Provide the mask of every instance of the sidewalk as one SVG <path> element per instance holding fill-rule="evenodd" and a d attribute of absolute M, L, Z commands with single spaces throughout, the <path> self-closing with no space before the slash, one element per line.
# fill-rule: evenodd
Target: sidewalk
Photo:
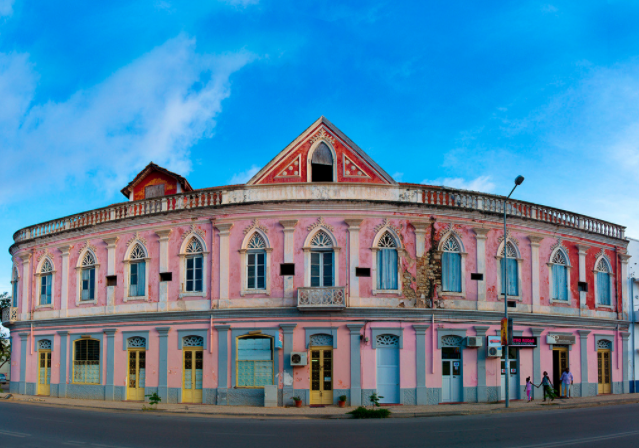
<path fill-rule="evenodd" d="M 544 403 L 538 399 L 530 403 L 523 401 L 512 401 L 509 409 L 505 409 L 503 402 L 494 404 L 482 403 L 472 403 L 420 406 L 389 406 L 392 418 L 428 417 L 536 411 L 579 408 L 639 403 L 639 394 L 625 394 L 623 395 L 607 395 L 583 398 L 561 399 Z M 322 408 L 296 407 L 269 408 L 242 406 L 222 406 L 195 404 L 160 404 L 154 413 L 163 414 L 185 414 L 212 417 L 244 417 L 299 418 L 303 419 L 310 418 L 351 418 L 346 414 L 355 407 L 340 408 L 336 406 L 329 406 Z M 143 405 L 149 407 L 148 403 L 122 401 L 110 402 L 99 400 L 57 398 L 14 394 L 6 401 L 18 404 L 35 404 L 108 411 L 142 412 Z M 11 394 L 0 392 L 0 400 Z"/>

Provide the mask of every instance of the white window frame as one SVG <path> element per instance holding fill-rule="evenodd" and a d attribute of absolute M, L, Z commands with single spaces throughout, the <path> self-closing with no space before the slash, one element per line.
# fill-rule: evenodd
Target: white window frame
<path fill-rule="evenodd" d="M 99 266 L 100 268 L 99 260 L 93 248 L 87 247 L 81 251 L 76 264 L 76 300 L 75 302 L 76 306 L 91 304 L 96 304 L 98 300 Z M 95 264 L 91 266 L 95 269 L 94 300 L 81 300 L 82 288 L 82 272 L 84 269 L 82 263 L 87 253 L 90 253 L 94 256 Z"/>
<path fill-rule="evenodd" d="M 267 237 L 265 232 L 260 229 L 254 229 L 254 230 L 246 234 L 243 240 L 241 248 L 239 251 L 240 255 L 241 287 L 240 295 L 244 296 L 248 294 L 255 295 L 261 295 L 270 296 L 271 292 L 271 283 L 270 279 L 271 275 L 271 253 L 273 250 Z M 248 287 L 248 253 L 253 252 L 258 252 L 260 251 L 265 252 L 265 288 L 260 289 Z M 255 234 L 258 234 L 264 241 L 266 247 L 258 250 L 252 250 L 247 247 Z"/>
<path fill-rule="evenodd" d="M 613 292 L 614 284 L 615 282 L 612 269 L 612 264 L 610 260 L 606 254 L 602 252 L 595 261 L 593 272 L 594 274 L 595 302 L 595 308 L 604 308 L 612 310 L 615 308 L 615 304 Z M 598 289 L 598 284 L 597 273 L 605 271 L 599 271 L 597 267 L 602 259 L 604 260 L 608 267 L 608 274 L 610 278 L 610 305 L 602 304 L 599 296 Z"/>
<path fill-rule="evenodd" d="M 518 280 L 518 295 L 516 296 L 508 295 L 508 298 L 519 301 L 523 301 L 523 290 L 522 271 L 523 259 L 517 243 L 512 238 L 508 238 L 507 242 L 510 242 L 516 253 L 517 267 L 518 272 L 517 276 Z M 501 261 L 504 257 L 503 252 L 506 239 L 499 244 L 496 257 L 497 263 L 496 269 L 497 273 L 497 288 L 498 294 L 497 298 L 500 299 L 503 294 L 502 288 L 502 272 Z M 507 258 L 512 259 L 512 256 Z"/>
<path fill-rule="evenodd" d="M 149 267 L 151 258 L 149 257 L 149 253 L 145 245 L 142 241 L 135 239 L 128 247 L 123 260 L 124 270 L 124 286 L 125 288 L 123 296 L 123 302 L 134 301 L 149 301 L 149 290 L 150 286 L 149 277 Z M 141 296 L 130 296 L 130 265 L 140 261 L 145 261 L 145 294 Z M 146 257 L 133 260 L 130 258 L 134 248 L 139 244 L 143 251 Z"/>
<path fill-rule="evenodd" d="M 302 249 L 304 253 L 304 287 L 311 287 L 311 251 L 319 248 L 311 246 L 311 243 L 316 234 L 322 231 L 328 235 L 332 243 L 332 248 L 324 248 L 328 251 L 332 250 L 333 254 L 334 280 L 334 287 L 341 286 L 339 282 L 339 252 L 341 248 L 337 245 L 337 240 L 331 231 L 327 228 L 323 226 L 318 226 L 318 227 L 309 232 Z"/>
<path fill-rule="evenodd" d="M 199 234 L 192 232 L 184 239 L 180 248 L 179 256 L 180 258 L 180 289 L 179 298 L 188 297 L 199 297 L 206 298 L 208 293 L 208 268 L 209 252 L 203 238 Z M 202 249 L 201 255 L 203 259 L 202 274 L 202 291 L 195 291 L 189 292 L 185 290 L 186 286 L 186 260 L 195 254 L 186 253 L 186 249 L 192 238 L 197 239 L 201 245 Z"/>
<path fill-rule="evenodd" d="M 548 287 L 548 295 L 550 303 L 566 304 L 571 305 L 573 302 L 573 294 L 570 286 L 571 274 L 571 268 L 572 268 L 569 256 L 568 250 L 562 246 L 557 246 L 551 253 L 547 264 L 548 268 L 548 276 L 549 280 Z M 565 301 L 552 298 L 554 280 L 553 275 L 553 267 L 556 263 L 551 262 L 557 252 L 562 252 L 562 253 L 566 260 L 566 268 L 567 296 L 568 300 Z"/>
<path fill-rule="evenodd" d="M 438 247 L 438 251 L 441 256 L 442 266 L 442 277 L 443 275 L 443 260 L 444 246 L 448 239 L 453 238 L 458 244 L 460 248 L 460 252 L 459 253 L 461 258 L 460 262 L 461 274 L 461 292 L 452 292 L 443 290 L 443 277 L 441 284 L 437 286 L 438 296 L 447 296 L 465 298 L 466 296 L 466 258 L 468 254 L 465 249 L 462 239 L 456 232 L 449 231 L 441 238 Z"/>
<path fill-rule="evenodd" d="M 320 138 L 314 142 L 308 152 L 307 159 L 307 183 L 312 183 L 312 160 L 313 154 L 318 147 L 322 142 L 326 144 L 330 150 L 333 158 L 333 183 L 338 183 L 337 172 L 337 158 L 336 151 L 334 147 L 332 142 L 327 138 Z"/>
<path fill-rule="evenodd" d="M 53 309 L 55 301 L 55 265 L 52 259 L 48 256 L 44 256 L 40 261 L 37 266 L 35 275 L 37 280 L 36 283 L 36 292 L 35 309 Z M 41 304 L 41 294 L 42 278 L 48 275 L 51 275 L 51 304 Z M 41 273 L 43 266 L 47 259 L 52 266 L 52 270 L 46 273 Z"/>
<path fill-rule="evenodd" d="M 401 295 L 403 294 L 402 286 L 401 261 L 404 250 L 401 239 L 395 230 L 390 225 L 386 225 L 377 232 L 371 248 L 372 254 L 371 277 L 373 282 L 372 287 L 372 295 L 382 294 Z M 383 290 L 377 289 L 378 281 L 377 259 L 379 250 L 382 250 L 378 246 L 380 240 L 387 231 L 393 238 L 395 242 L 398 257 L 397 276 L 397 284 L 398 288 L 393 290 Z"/>

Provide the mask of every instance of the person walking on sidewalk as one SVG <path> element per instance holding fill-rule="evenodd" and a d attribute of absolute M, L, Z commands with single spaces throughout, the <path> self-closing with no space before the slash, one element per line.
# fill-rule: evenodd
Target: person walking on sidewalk
<path fill-rule="evenodd" d="M 573 383 L 574 379 L 572 373 L 570 373 L 569 368 L 566 368 L 562 374 L 560 379 L 561 383 L 561 394 L 560 398 L 569 398 L 569 391 L 570 387 Z"/>
<path fill-rule="evenodd" d="M 530 402 L 532 399 L 532 387 L 535 385 L 530 381 L 531 379 L 532 378 L 528 377 L 526 379 L 526 384 L 525 388 L 527 397 L 527 401 Z"/>
<path fill-rule="evenodd" d="M 554 391 L 552 389 L 552 384 L 549 377 L 548 378 L 548 373 L 544 370 L 542 381 L 540 385 L 543 387 L 544 395 L 544 397 L 543 401 L 545 402 L 546 401 L 546 397 L 548 397 L 553 401 L 554 401 L 555 395 Z"/>

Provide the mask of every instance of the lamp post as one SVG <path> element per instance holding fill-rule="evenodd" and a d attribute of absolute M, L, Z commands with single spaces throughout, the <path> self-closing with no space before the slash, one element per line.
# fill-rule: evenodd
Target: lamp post
<path fill-rule="evenodd" d="M 515 185 L 504 202 L 503 211 L 504 209 L 504 254 L 502 272 L 502 279 L 504 292 L 505 316 L 506 322 L 508 322 L 508 285 L 507 268 L 508 261 L 507 243 L 508 245 L 507 236 L 507 222 L 506 224 L 507 216 L 507 201 L 511 196 L 517 187 L 523 183 L 524 177 L 520 175 L 515 179 Z M 505 407 L 508 408 L 510 399 L 509 394 L 509 379 L 510 375 L 509 358 L 509 346 L 507 342 L 505 349 L 505 368 L 506 372 L 505 379 Z"/>

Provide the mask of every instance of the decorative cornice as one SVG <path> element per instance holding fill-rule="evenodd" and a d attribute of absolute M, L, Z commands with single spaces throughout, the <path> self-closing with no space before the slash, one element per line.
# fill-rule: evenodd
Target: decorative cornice
<path fill-rule="evenodd" d="M 285 231 L 290 230 L 294 230 L 294 229 L 298 223 L 298 220 L 282 220 L 278 222 L 282 225 Z"/>
<path fill-rule="evenodd" d="M 582 244 L 577 244 L 577 245 L 579 252 L 580 255 L 586 255 L 591 246 Z"/>
<path fill-rule="evenodd" d="M 333 146 L 334 146 L 335 140 L 330 134 L 326 132 L 324 128 L 321 128 L 319 132 L 318 132 L 312 137 L 310 139 L 311 144 L 312 144 L 319 140 L 323 140 L 328 142 Z"/>
<path fill-rule="evenodd" d="M 357 230 L 361 227 L 360 226 L 363 221 L 363 219 L 359 218 L 349 218 L 344 220 L 348 226 L 349 230 Z"/>
<path fill-rule="evenodd" d="M 246 235 L 250 232 L 255 229 L 258 229 L 265 233 L 268 233 L 268 229 L 263 225 L 259 224 L 259 219 L 253 219 L 251 224 L 243 230 L 244 235 Z"/>
<path fill-rule="evenodd" d="M 473 230 L 474 231 L 476 235 L 476 239 L 486 239 L 487 237 L 488 232 L 493 229 L 481 227 L 474 227 Z"/>
<path fill-rule="evenodd" d="M 544 238 L 544 236 L 543 235 L 531 234 L 527 236 L 529 237 L 528 238 L 531 244 L 532 245 L 536 245 L 537 247 Z"/>
<path fill-rule="evenodd" d="M 390 223 L 388 218 L 384 218 L 383 222 L 374 228 L 375 232 L 375 233 L 379 233 L 382 229 L 387 228 L 392 229 L 398 236 L 401 235 L 401 228 L 402 227 L 398 228 Z"/>
<path fill-rule="evenodd" d="M 86 240 L 84 243 L 79 246 L 78 251 L 78 255 L 80 255 L 85 249 L 89 249 L 90 250 L 95 254 L 97 250 L 96 247 L 91 244 L 90 244 L 89 240 Z"/>
<path fill-rule="evenodd" d="M 191 224 L 188 230 L 183 233 L 181 239 L 184 240 L 189 236 L 195 234 L 199 235 L 200 237 L 204 238 L 205 234 L 205 232 L 197 226 L 195 224 Z"/>
<path fill-rule="evenodd" d="M 228 223 L 218 223 L 214 226 L 217 228 L 221 235 L 227 234 L 228 235 L 230 231 L 234 224 L 230 223 L 226 222 Z"/>
<path fill-rule="evenodd" d="M 126 244 L 127 246 L 128 247 L 137 241 L 141 242 L 145 247 L 146 245 L 146 239 L 142 238 L 139 233 L 139 232 L 136 231 L 134 235 L 128 240 Z"/>
<path fill-rule="evenodd" d="M 334 227 L 330 225 L 325 222 L 323 217 L 321 215 L 316 222 L 309 226 L 307 228 L 308 231 L 311 231 L 318 227 L 322 227 L 333 232 L 334 232 Z"/>
<path fill-rule="evenodd" d="M 119 236 L 115 236 L 117 237 L 105 238 L 103 240 L 109 249 L 109 247 L 113 248 L 116 247 L 116 246 L 119 241 L 120 237 Z"/>
<path fill-rule="evenodd" d="M 156 230 L 155 232 L 157 236 L 161 239 L 168 239 L 173 231 L 173 229 L 166 229 L 162 230 Z"/>
<path fill-rule="evenodd" d="M 28 252 L 24 252 L 17 255 L 21 260 L 24 263 L 29 261 L 32 257 L 32 253 Z"/>

